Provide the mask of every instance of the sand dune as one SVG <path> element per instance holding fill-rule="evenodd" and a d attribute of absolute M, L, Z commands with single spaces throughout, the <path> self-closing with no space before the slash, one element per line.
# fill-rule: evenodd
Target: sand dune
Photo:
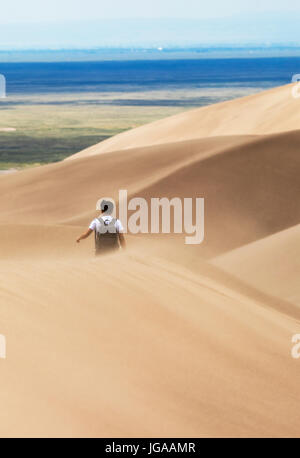
<path fill-rule="evenodd" d="M 180 265 L 129 249 L 126 254 L 101 259 L 68 257 L 64 259 L 45 258 L 1 261 L 1 304 L 2 332 L 8 337 L 9 351 L 7 360 L 1 362 L 1 413 L 1 435 L 8 436 L 196 436 L 255 436 L 294 435 L 298 433 L 298 407 L 294 397 L 298 387 L 298 365 L 288 356 L 290 349 L 290 335 L 296 331 L 291 318 L 240 295 L 202 275 L 192 273 Z"/>
<path fill-rule="evenodd" d="M 299 280 L 300 272 L 300 226 L 298 225 L 275 234 L 242 247 L 226 254 L 215 259 L 214 263 L 251 285 L 253 285 L 263 291 L 273 295 L 287 300 L 300 306 L 300 284 Z"/>
<path fill-rule="evenodd" d="M 299 118 L 287 86 L 243 99 L 189 112 L 124 134 L 95 147 L 72 160 L 0 176 L 0 333 L 7 338 L 7 359 L 0 359 L 1 388 L 0 433 L 2 437 L 62 436 L 137 437 L 287 437 L 299 435 L 299 362 L 291 357 L 292 335 L 300 331 L 298 242 L 300 215 L 298 200 L 300 163 L 298 148 L 300 139 Z M 197 246 L 185 246 L 182 235 L 127 235 L 127 251 L 101 258 L 93 256 L 93 238 L 76 245 L 75 240 L 95 215 L 96 202 L 102 196 L 118 198 L 118 189 L 128 189 L 128 197 L 205 197 L 205 242 Z"/>
<path fill-rule="evenodd" d="M 68 158 L 70 160 L 80 157 L 90 156 L 113 151 L 159 144 L 169 143 L 206 137 L 212 137 L 228 135 L 262 135 L 300 129 L 299 99 L 292 98 L 292 89 L 295 84 L 290 84 L 253 95 L 188 111 L 127 131 L 82 151 Z"/>
<path fill-rule="evenodd" d="M 299 178 L 300 162 L 298 151 L 300 131 L 252 138 L 243 136 L 211 138 L 132 150 L 125 155 L 121 152 L 115 152 L 108 155 L 84 158 L 33 169 L 3 177 L 0 182 L 1 204 L 0 223 L 12 223 L 17 220 L 22 223 L 86 225 L 95 215 L 96 202 L 100 197 L 110 196 L 118 200 L 118 189 L 127 189 L 129 197 L 140 196 L 150 201 L 150 197 L 204 197 L 206 206 L 205 220 L 206 238 L 200 248 L 202 256 L 211 257 L 279 231 L 298 223 L 300 219 L 300 208 L 294 196 L 299 194 L 300 188 Z"/>

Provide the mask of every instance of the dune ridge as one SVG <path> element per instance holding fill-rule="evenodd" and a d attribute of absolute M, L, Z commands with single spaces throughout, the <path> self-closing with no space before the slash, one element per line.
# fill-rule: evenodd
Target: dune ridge
<path fill-rule="evenodd" d="M 294 98 L 292 93 L 295 83 L 278 87 L 252 95 L 183 112 L 122 133 L 84 150 L 67 158 L 69 160 L 106 153 L 118 150 L 122 150 L 153 145 L 158 145 L 180 141 L 210 137 L 242 135 L 258 135 L 273 134 L 300 129 L 300 116 L 298 106 L 298 99 Z"/>
<path fill-rule="evenodd" d="M 246 280 L 249 284 L 254 285 L 263 291 L 270 292 L 295 304 L 300 307 L 300 288 L 299 284 L 300 264 L 299 258 L 300 242 L 300 224 L 251 243 L 218 257 L 213 260 L 214 264 L 233 274 L 240 279 Z"/>

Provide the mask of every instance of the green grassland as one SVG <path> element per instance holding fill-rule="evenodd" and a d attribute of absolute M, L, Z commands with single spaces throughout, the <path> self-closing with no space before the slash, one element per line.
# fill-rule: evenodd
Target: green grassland
<path fill-rule="evenodd" d="M 57 95 L 24 96 L 10 97 L 0 100 L 0 165 L 0 169 L 18 168 L 32 165 L 49 163 L 59 161 L 81 150 L 126 130 L 182 111 L 179 107 L 151 106 L 144 106 L 143 103 L 130 105 L 130 98 L 126 106 L 122 105 L 118 106 L 115 95 L 105 95 L 104 104 L 99 94 L 61 94 Z M 7 128 L 14 128 L 16 131 L 6 132 L 1 130 Z M 122 94 L 123 98 L 127 96 Z"/>

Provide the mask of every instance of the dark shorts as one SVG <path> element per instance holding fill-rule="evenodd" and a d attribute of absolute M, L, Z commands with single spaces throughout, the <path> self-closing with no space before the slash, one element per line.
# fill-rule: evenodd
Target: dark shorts
<path fill-rule="evenodd" d="M 112 253 L 117 251 L 120 247 L 119 241 L 119 237 L 118 233 L 107 233 L 100 235 L 95 232 L 95 251 L 97 256 L 100 255 Z"/>
<path fill-rule="evenodd" d="M 102 255 L 111 254 L 116 252 L 119 251 L 120 247 L 118 246 L 111 247 L 107 247 L 103 246 L 103 247 L 95 249 L 95 255 L 98 256 Z"/>

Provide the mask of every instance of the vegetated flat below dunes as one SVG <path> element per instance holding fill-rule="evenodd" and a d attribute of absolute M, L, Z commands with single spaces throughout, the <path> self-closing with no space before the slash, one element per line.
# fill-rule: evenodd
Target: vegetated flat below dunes
<path fill-rule="evenodd" d="M 24 231 L 24 243 L 32 246 L 33 256 L 17 250 L 11 258 L 6 257 L 0 261 L 0 292 L 1 332 L 7 338 L 7 360 L 0 360 L 1 380 L 1 405 L 0 426 L 1 436 L 49 437 L 58 436 L 142 437 L 291 436 L 298 434 L 299 412 L 298 399 L 298 364 L 290 357 L 291 337 L 297 330 L 297 318 L 236 291 L 221 281 L 182 265 L 179 259 L 170 261 L 162 252 L 157 256 L 152 254 L 151 245 L 140 239 L 138 245 L 131 241 L 127 252 L 101 258 L 91 257 L 85 245 L 74 246 L 74 253 L 64 257 L 43 252 L 40 234 L 46 231 L 36 226 Z M 63 248 L 65 239 L 74 237 L 74 228 L 53 227 L 49 232 L 58 233 L 58 246 Z M 17 233 L 11 233 L 4 243 L 13 247 Z M 19 231 L 21 237 L 24 229 L 20 226 Z M 185 262 L 190 263 L 186 253 Z M 78 254 L 83 247 L 84 254 Z"/>
<path fill-rule="evenodd" d="M 54 164 L 20 172 L 12 175 L 1 177 L 0 184 L 0 222 L 7 223 L 66 224 L 86 226 L 95 215 L 96 202 L 100 197 L 109 196 L 118 201 L 118 189 L 127 189 L 129 198 L 137 196 L 146 198 L 149 205 L 152 197 L 205 197 L 205 241 L 199 248 L 201 255 L 207 257 L 215 256 L 297 224 L 300 220 L 300 208 L 295 197 L 300 192 L 300 159 L 299 152 L 300 130 L 287 133 L 262 136 L 245 136 L 211 138 L 128 150 L 126 154 L 118 152 Z"/>
<path fill-rule="evenodd" d="M 289 84 L 252 95 L 183 112 L 124 132 L 66 158 L 68 160 L 115 151 L 158 144 L 162 144 L 207 137 L 242 135 L 264 135 L 300 129 L 300 121 L 299 98 L 293 97 L 292 90 L 297 88 L 295 84 Z"/>

